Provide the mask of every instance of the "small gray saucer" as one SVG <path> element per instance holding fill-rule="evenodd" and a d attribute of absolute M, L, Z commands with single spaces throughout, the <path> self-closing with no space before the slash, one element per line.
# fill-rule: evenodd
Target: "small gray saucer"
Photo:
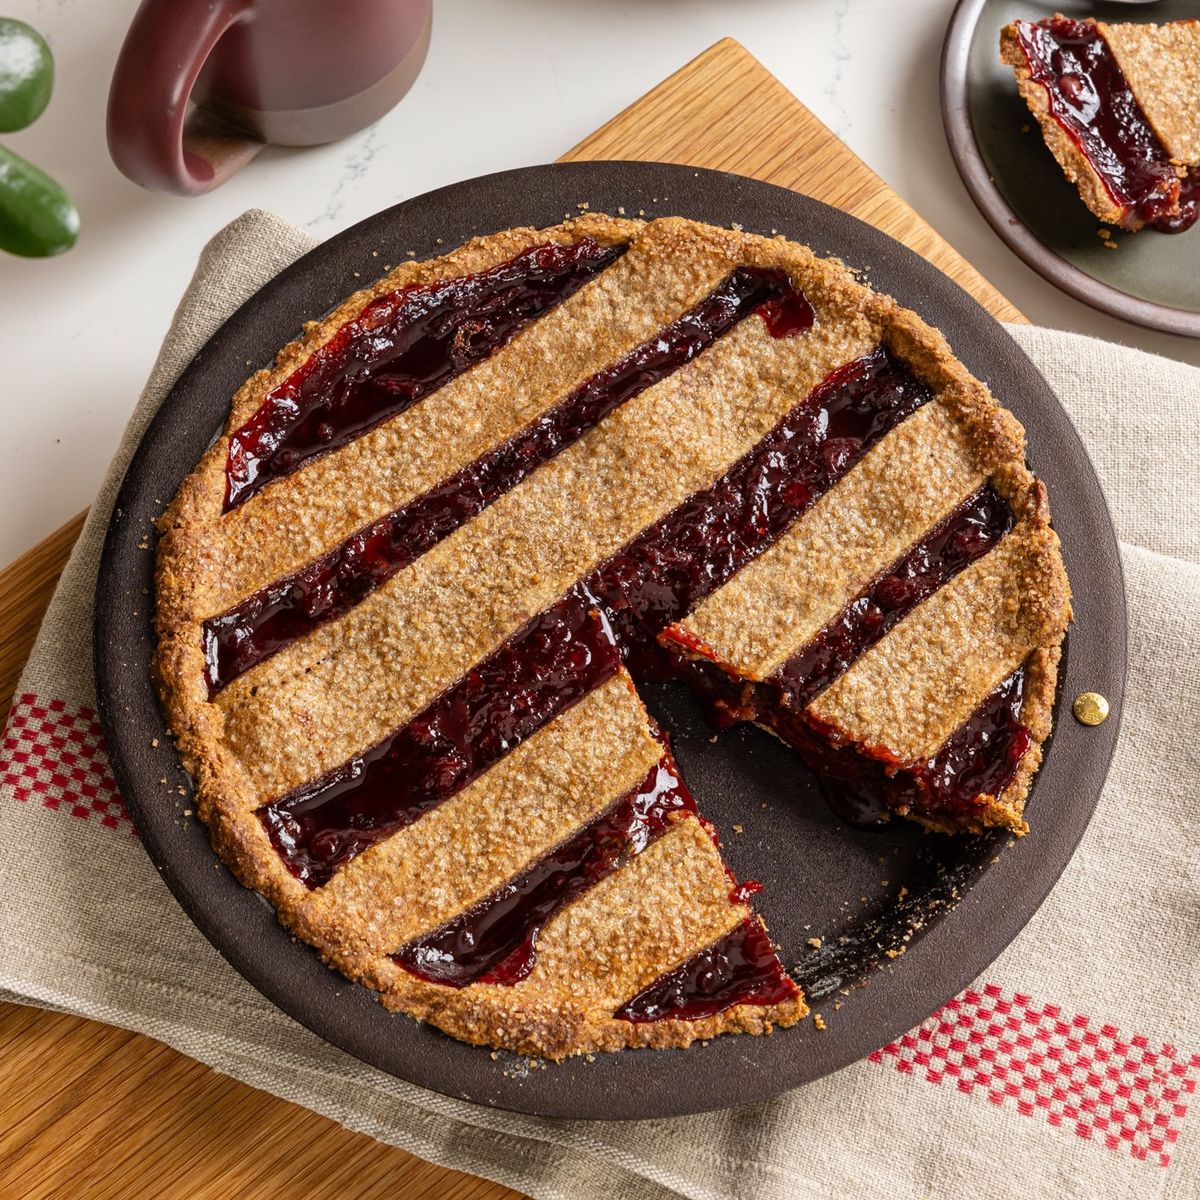
<path fill-rule="evenodd" d="M 1146 229 L 1136 234 L 1114 233 L 1117 249 L 1108 248 L 1098 233 L 1103 224 L 1086 208 L 1045 145 L 1036 122 L 1018 94 L 1011 69 L 999 60 L 999 37 L 1002 26 L 1015 19 L 1037 19 L 1054 13 L 1112 21 L 1162 22 L 1197 16 L 1196 0 L 1164 0 L 1146 7 L 1072 0 L 1032 3 L 1027 0 L 959 0 L 944 42 L 941 72 L 941 104 L 949 146 L 969 193 L 993 228 L 1027 264 L 1067 293 L 1100 310 L 1140 325 L 1200 338 L 1200 227 L 1172 236 Z"/>

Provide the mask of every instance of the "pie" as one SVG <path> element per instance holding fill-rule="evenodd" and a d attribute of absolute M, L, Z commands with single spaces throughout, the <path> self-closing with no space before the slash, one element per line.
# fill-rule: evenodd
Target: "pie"
<path fill-rule="evenodd" d="M 1001 59 L 1014 69 L 1020 93 L 1039 123 L 1046 143 L 1089 209 L 1104 223 L 1135 231 L 1148 225 L 1167 233 L 1189 229 L 1200 214 L 1200 21 L 1192 19 L 1163 24 L 1111 23 L 1054 16 L 1035 22 L 1017 20 L 1004 27 L 1001 34 Z"/>
<path fill-rule="evenodd" d="M 331 966 L 380 993 L 383 1003 L 469 1042 L 549 1057 L 635 1046 L 681 1046 L 725 1032 L 765 1033 L 803 1018 L 806 1004 L 750 902 L 760 885 L 735 881 L 636 685 L 675 678 L 701 695 L 718 726 L 754 720 L 794 746 L 842 810 L 875 820 L 900 815 L 936 831 L 1026 830 L 1023 808 L 1049 727 L 1070 595 L 1043 487 L 1025 467 L 1023 430 L 925 322 L 801 245 L 671 218 L 640 222 L 587 213 L 552 229 L 511 229 L 395 270 L 308 328 L 234 395 L 227 426 L 161 518 L 157 566 L 157 670 L 164 705 L 218 853 Z"/>

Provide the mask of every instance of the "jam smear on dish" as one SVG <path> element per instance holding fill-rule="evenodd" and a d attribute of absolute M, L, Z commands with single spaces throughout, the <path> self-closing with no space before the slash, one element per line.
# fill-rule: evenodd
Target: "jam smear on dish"
<path fill-rule="evenodd" d="M 748 918 L 713 944 L 658 978 L 619 1008 L 614 1016 L 637 1024 L 667 1019 L 695 1020 L 718 1014 L 736 1005 L 745 1004 L 764 1006 L 782 1003 L 796 996 L 799 988 L 784 971 L 760 922 L 754 916 Z"/>
<path fill-rule="evenodd" d="M 641 784 L 566 841 L 484 899 L 435 930 L 403 946 L 392 955 L 393 960 L 413 974 L 427 981 L 459 988 L 474 982 L 512 986 L 526 977 L 535 965 L 537 938 L 547 923 L 573 900 L 630 861 L 669 828 L 676 815 L 696 812 L 695 805 L 664 742 L 664 755 Z"/>
<path fill-rule="evenodd" d="M 371 524 L 303 568 L 264 587 L 227 612 L 204 622 L 206 677 L 210 697 L 250 668 L 323 624 L 344 614 L 403 568 L 521 482 L 526 476 L 576 441 L 618 407 L 688 363 L 751 313 L 760 312 L 773 336 L 791 336 L 811 328 L 816 315 L 810 303 L 783 271 L 739 267 L 693 308 L 611 366 L 600 371 L 508 441 L 491 450 L 407 504 Z"/>
<path fill-rule="evenodd" d="M 1193 227 L 1200 218 L 1200 173 L 1195 166 L 1190 166 L 1186 176 L 1180 182 L 1179 209 L 1177 213 L 1160 217 L 1154 223 L 1154 227 L 1162 232 L 1171 233 L 1184 232 Z"/>
<path fill-rule="evenodd" d="M 760 881 L 749 879 L 735 885 L 731 890 L 729 896 L 730 902 L 734 904 L 748 904 L 751 897 L 763 891 L 763 885 Z"/>
<path fill-rule="evenodd" d="M 1181 182 L 1164 147 L 1145 116 L 1113 54 L 1095 22 L 1055 17 L 1036 22 L 1017 21 L 1017 37 L 1033 80 L 1045 87 L 1050 114 L 1091 163 L 1116 205 L 1133 210 L 1142 221 L 1164 232 L 1180 232 L 1194 224 L 1199 214 L 1195 181 L 1190 178 L 1181 198 Z"/>
<path fill-rule="evenodd" d="M 663 680 L 675 676 L 674 666 L 657 641 L 657 635 L 774 542 L 815 500 L 831 488 L 877 441 L 931 398 L 931 391 L 885 350 L 880 349 L 835 371 L 707 491 L 698 492 L 596 569 L 587 579 L 588 588 L 603 602 L 630 669 L 639 678 Z"/>
<path fill-rule="evenodd" d="M 490 355 L 541 315 L 560 304 L 624 253 L 626 246 L 603 246 L 586 237 L 573 245 L 550 243 L 534 247 L 493 268 L 455 278 L 403 287 L 373 300 L 266 397 L 259 409 L 230 437 L 226 469 L 225 512 L 246 500 L 273 480 L 289 474 L 310 459 L 349 442 L 387 418 L 400 413 Z"/>
<path fill-rule="evenodd" d="M 408 722 L 371 749 L 258 811 L 259 817 L 288 870 L 311 889 L 324 884 L 340 866 L 458 792 L 558 714 L 611 677 L 620 666 L 619 652 L 594 597 L 579 586 L 535 617 Z"/>

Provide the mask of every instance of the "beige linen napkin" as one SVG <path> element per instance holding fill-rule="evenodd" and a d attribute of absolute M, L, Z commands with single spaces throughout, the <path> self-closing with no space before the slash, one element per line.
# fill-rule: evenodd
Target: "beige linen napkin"
<path fill-rule="evenodd" d="M 102 536 L 126 461 L 171 382 L 218 324 L 257 287 L 313 244 L 270 214 L 250 213 L 217 235 L 204 254 L 50 608 L 19 689 L 0 759 L 0 996 L 82 1014 L 150 1034 L 213 1067 L 436 1162 L 487 1176 L 541 1198 L 619 1197 L 646 1200 L 670 1197 L 816 1198 L 1160 1197 L 1193 1200 L 1200 1194 L 1200 1116 L 1188 1113 L 1200 1074 L 1200 514 L 1200 371 L 1114 346 L 1034 328 L 1012 331 L 1072 412 L 1104 480 L 1122 542 L 1131 617 L 1131 667 L 1122 734 L 1103 800 L 1070 868 L 1030 925 L 975 985 L 899 1042 L 832 1077 L 760 1105 L 689 1118 L 637 1123 L 577 1123 L 517 1117 L 437 1096 L 380 1073 L 324 1043 L 276 1010 L 239 977 L 191 925 L 153 870 L 119 802 L 98 735 L 90 662 L 91 598 Z"/>

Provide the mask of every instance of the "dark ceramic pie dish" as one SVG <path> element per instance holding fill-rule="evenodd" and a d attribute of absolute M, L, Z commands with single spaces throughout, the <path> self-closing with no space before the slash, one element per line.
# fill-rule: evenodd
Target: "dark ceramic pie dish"
<path fill-rule="evenodd" d="M 1098 799 L 1117 734 L 1125 667 L 1124 594 L 1115 537 L 1093 469 L 1066 415 L 1045 383 L 1002 328 L 943 274 L 869 226 L 803 196 L 730 175 L 655 164 L 595 163 L 532 168 L 471 181 L 400 204 L 331 239 L 270 282 L 223 326 L 183 374 L 150 427 L 124 481 L 106 541 L 97 593 L 96 670 L 105 733 L 122 793 L 153 859 L 192 919 L 248 980 L 289 1014 L 346 1051 L 414 1083 L 475 1102 L 550 1116 L 610 1118 L 660 1117 L 760 1100 L 851 1063 L 919 1022 L 983 971 L 1034 912 L 1068 862 Z M 1078 604 L 1062 672 L 1056 730 L 1027 809 L 1033 833 L 1013 846 L 1003 836 L 946 838 L 899 826 L 874 833 L 852 831 L 825 808 L 812 779 L 791 753 L 758 730 L 740 729 L 714 742 L 695 702 L 676 685 L 646 689 L 649 706 L 671 731 L 678 757 L 704 812 L 718 825 L 733 870 L 762 880 L 772 895 L 771 930 L 829 1028 L 821 1033 L 810 1020 L 769 1038 L 722 1038 L 686 1051 L 630 1051 L 528 1072 L 514 1056 L 481 1051 L 385 1011 L 367 990 L 348 984 L 281 929 L 269 908 L 217 864 L 204 827 L 179 818 L 190 797 L 165 798 L 159 778 L 185 781 L 148 674 L 155 636 L 141 594 L 152 585 L 152 557 L 141 548 L 157 516 L 222 424 L 229 397 L 252 365 L 264 364 L 305 320 L 319 316 L 385 262 L 516 224 L 551 225 L 584 200 L 595 210 L 670 213 L 789 236 L 868 271 L 871 281 L 942 329 L 963 361 L 1027 426 L 1034 469 L 1048 486 Z M 1083 689 L 1104 692 L 1115 714 L 1105 725 L 1086 730 L 1071 719 L 1069 699 Z M 901 958 L 889 959 L 918 920 L 922 928 Z"/>

